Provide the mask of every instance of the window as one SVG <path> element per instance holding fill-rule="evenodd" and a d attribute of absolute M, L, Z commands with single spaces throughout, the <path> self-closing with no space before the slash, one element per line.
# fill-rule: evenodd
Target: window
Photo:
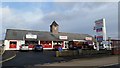
<path fill-rule="evenodd" d="M 16 48 L 17 44 L 17 41 L 10 41 L 10 45 L 9 48 Z"/>

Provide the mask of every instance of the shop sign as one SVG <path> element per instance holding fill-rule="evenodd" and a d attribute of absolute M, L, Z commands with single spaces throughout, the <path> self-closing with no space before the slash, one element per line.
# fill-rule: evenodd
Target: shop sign
<path fill-rule="evenodd" d="M 37 35 L 30 34 L 26 34 L 26 38 L 28 38 L 37 39 Z"/>
<path fill-rule="evenodd" d="M 101 41 L 106 40 L 106 32 L 105 19 L 100 19 L 96 21 L 95 20 L 95 25 L 94 29 L 96 33 L 96 39 L 97 41 Z"/>
<path fill-rule="evenodd" d="M 68 39 L 68 37 L 66 36 L 59 36 L 59 39 Z"/>
<path fill-rule="evenodd" d="M 96 36 L 97 41 L 103 41 L 103 36 Z"/>
<path fill-rule="evenodd" d="M 92 40 L 92 37 L 86 37 L 85 40 Z"/>

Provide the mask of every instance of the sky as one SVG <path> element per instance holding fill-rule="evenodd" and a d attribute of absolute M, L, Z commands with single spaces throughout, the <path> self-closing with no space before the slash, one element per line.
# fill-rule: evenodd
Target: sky
<path fill-rule="evenodd" d="M 95 33 L 93 29 L 94 25 L 96 20 L 103 18 L 107 19 L 106 20 L 106 25 L 107 35 L 108 37 L 117 38 L 118 34 L 118 3 L 116 2 L 2 2 L 0 5 L 1 5 L 0 10 L 0 20 L 2 21 L 1 24 L 2 24 L 0 27 L 2 31 L 0 33 L 0 39 L 4 39 L 5 33 L 7 28 L 8 29 L 18 29 L 29 30 L 46 31 L 50 31 L 50 27 L 49 27 L 52 22 L 55 21 L 59 24 L 59 31 L 62 32 L 74 33 L 85 34 L 89 34 L 93 36 L 95 35 Z"/>

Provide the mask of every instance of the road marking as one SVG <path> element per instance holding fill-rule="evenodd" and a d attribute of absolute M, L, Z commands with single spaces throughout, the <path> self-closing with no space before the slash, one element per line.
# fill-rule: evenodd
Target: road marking
<path fill-rule="evenodd" d="M 0 64 L 4 62 L 8 61 L 16 57 L 16 53 L 15 55 L 9 58 L 2 61 L 0 61 Z"/>
<path fill-rule="evenodd" d="M 103 65 L 104 66 L 109 66 L 118 65 L 120 63 L 112 63 L 114 64 Z"/>
<path fill-rule="evenodd" d="M 3 53 L 2 51 L 1 56 L 4 54 L 5 50 L 3 50 Z"/>
<path fill-rule="evenodd" d="M 0 55 L 1 57 L 3 55 L 5 51 L 3 47 L 2 53 Z"/>

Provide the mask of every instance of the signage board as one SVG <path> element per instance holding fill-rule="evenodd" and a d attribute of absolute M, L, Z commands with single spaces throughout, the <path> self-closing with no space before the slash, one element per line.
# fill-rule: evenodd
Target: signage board
<path fill-rule="evenodd" d="M 92 37 L 85 37 L 85 40 L 92 40 Z"/>
<path fill-rule="evenodd" d="M 37 39 L 37 35 L 30 34 L 26 34 L 26 38 Z"/>
<path fill-rule="evenodd" d="M 97 41 L 103 41 L 103 36 L 98 36 L 96 37 Z"/>
<path fill-rule="evenodd" d="M 95 28 L 94 29 L 96 33 L 96 39 L 97 41 L 101 41 L 106 40 L 106 32 L 105 19 L 98 19 L 100 20 L 96 20 L 95 23 Z"/>
<path fill-rule="evenodd" d="M 66 36 L 59 36 L 59 39 L 63 39 L 67 40 L 69 38 Z"/>

